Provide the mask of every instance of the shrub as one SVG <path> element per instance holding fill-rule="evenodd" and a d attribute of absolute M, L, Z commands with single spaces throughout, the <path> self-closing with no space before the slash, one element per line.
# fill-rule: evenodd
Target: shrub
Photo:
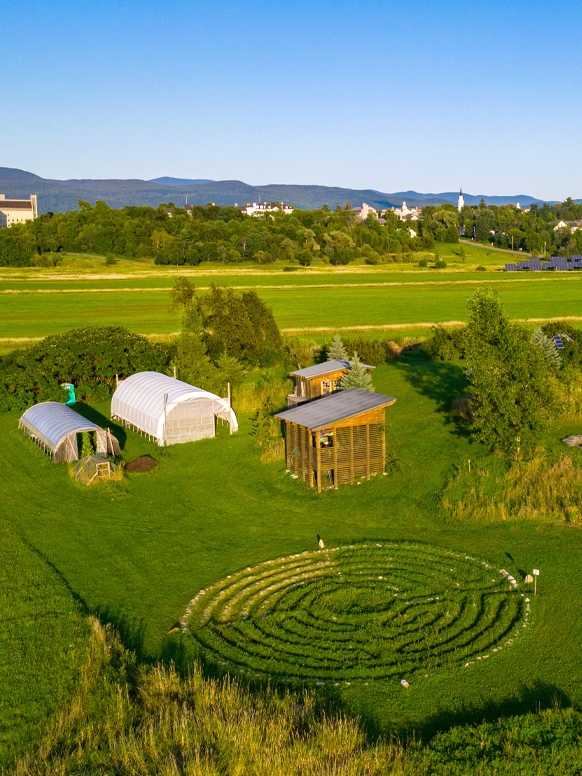
<path fill-rule="evenodd" d="M 465 350 L 464 339 L 465 328 L 446 330 L 442 325 L 438 325 L 431 328 L 431 336 L 422 343 L 421 350 L 432 360 L 449 361 L 463 358 Z"/>
<path fill-rule="evenodd" d="M 440 257 L 435 261 L 434 268 L 437 269 L 445 269 L 447 266 L 446 262 L 441 258 Z"/>
<path fill-rule="evenodd" d="M 356 338 L 347 343 L 348 350 L 351 356 L 357 352 L 362 362 L 374 366 L 386 361 L 386 350 L 383 342 L 376 339 L 374 340 L 362 338 Z"/>
<path fill-rule="evenodd" d="M 386 356 L 386 360 L 389 361 L 394 360 L 399 357 L 402 351 L 402 347 L 396 342 L 391 340 L 392 341 L 385 342 L 384 345 Z"/>
<path fill-rule="evenodd" d="M 476 271 L 481 272 L 485 272 L 487 271 L 485 266 L 480 265 L 476 267 Z"/>
<path fill-rule="evenodd" d="M 454 398 L 451 404 L 451 411 L 453 415 L 469 422 L 472 422 L 471 401 L 470 393 L 465 395 Z"/>
<path fill-rule="evenodd" d="M 418 266 L 421 267 L 425 268 L 428 267 L 428 262 L 426 258 L 422 258 L 418 263 Z"/>

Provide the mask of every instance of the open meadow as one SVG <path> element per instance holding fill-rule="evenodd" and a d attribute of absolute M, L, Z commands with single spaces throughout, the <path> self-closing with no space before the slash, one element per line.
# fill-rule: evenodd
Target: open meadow
<path fill-rule="evenodd" d="M 62 580 L 83 611 L 113 623 L 140 660 L 175 659 L 181 667 L 198 656 L 211 674 L 229 670 L 246 679 L 312 687 L 345 713 L 359 715 L 369 733 L 412 733 L 426 740 L 437 731 L 458 724 L 551 707 L 582 703 L 582 678 L 577 646 L 582 638 L 582 622 L 578 615 L 582 584 L 577 568 L 582 541 L 579 527 L 552 519 L 496 521 L 452 520 L 442 505 L 442 494 L 453 474 L 471 459 L 476 483 L 482 475 L 479 462 L 488 457 L 446 413 L 450 397 L 464 388 L 462 366 L 431 363 L 416 351 L 375 370 L 375 389 L 398 397 L 387 413 L 389 446 L 401 462 L 403 471 L 317 495 L 285 474 L 283 462 L 261 464 L 244 414 L 239 434 L 161 449 L 107 419 L 109 405 L 77 406 L 80 412 L 111 427 L 120 440 L 126 461 L 144 453 L 156 456 L 160 465 L 148 474 L 128 474 L 123 481 L 86 489 L 71 479 L 66 464 L 55 465 L 17 430 L 17 414 L 1 415 L 2 499 L 11 528 L 42 557 Z M 417 665 L 399 654 L 382 656 L 373 631 L 365 647 L 372 660 L 393 667 L 376 671 L 347 659 L 345 671 L 331 669 L 313 645 L 293 675 L 281 668 L 277 610 L 261 648 L 256 635 L 237 644 L 238 653 L 207 648 L 190 635 L 169 634 L 198 592 L 250 566 L 316 549 L 319 534 L 328 548 L 379 544 L 402 543 L 418 542 L 427 554 L 426 575 L 403 563 L 404 577 L 413 572 L 415 586 L 408 594 L 425 600 L 438 576 L 460 563 L 458 579 L 466 580 L 466 556 L 491 563 L 491 581 L 487 575 L 477 584 L 512 591 L 497 571 L 502 568 L 519 581 L 519 592 L 531 598 L 531 612 L 523 629 L 525 598 L 477 614 L 469 609 L 488 596 L 437 604 L 433 648 Z M 0 641 L 8 686 L 37 726 L 52 704 L 30 709 L 22 686 L 28 678 L 13 670 L 19 653 Z M 353 616 L 361 616 L 371 594 L 385 598 L 382 581 L 370 581 L 368 563 L 367 592 L 343 601 Z M 541 570 L 538 596 L 522 586 L 523 574 L 535 567 Z M 575 425 L 552 428 L 545 441 L 550 449 L 558 449 L 560 436 L 577 430 Z M 407 598 L 397 616 L 429 618 L 422 627 L 430 629 L 431 611 L 414 612 Z M 339 606 L 336 592 L 312 609 L 322 617 Z M 360 572 L 346 560 L 337 567 L 354 576 Z M 448 639 L 459 640 L 458 650 L 442 650 Z M 61 685 L 50 689 L 54 708 Z M 400 686 L 400 677 L 409 680 L 409 689 Z M 582 450 L 571 453 L 581 463 Z M 4 726 L 11 710 L 4 708 Z M 389 567 L 389 555 L 379 562 Z"/>
<path fill-rule="evenodd" d="M 474 252 L 488 272 L 476 272 L 474 263 L 461 264 L 459 257 L 443 271 L 402 264 L 375 266 L 326 267 L 322 265 L 285 271 L 285 266 L 229 268 L 215 266 L 208 268 L 159 267 L 136 262 L 105 266 L 103 260 L 75 257 L 50 270 L 40 268 L 4 270 L 0 273 L 0 346 L 4 350 L 24 341 L 62 332 L 78 326 L 116 324 L 146 335 L 166 336 L 179 330 L 179 316 L 169 311 L 169 291 L 177 275 L 186 275 L 203 293 L 213 283 L 241 289 L 254 289 L 273 310 L 281 330 L 310 338 L 335 330 L 379 332 L 416 333 L 435 323 L 459 322 L 466 320 L 466 301 L 479 286 L 485 284 L 496 288 L 510 316 L 519 319 L 542 320 L 556 318 L 580 319 L 582 292 L 581 277 L 576 273 L 504 273 L 501 269 L 508 256 L 504 253 L 468 245 L 467 253 Z M 441 254 L 459 251 L 459 246 L 441 246 Z"/>

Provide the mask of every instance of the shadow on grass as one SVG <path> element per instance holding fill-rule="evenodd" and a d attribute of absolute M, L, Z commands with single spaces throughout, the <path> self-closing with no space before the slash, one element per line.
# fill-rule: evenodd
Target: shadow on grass
<path fill-rule="evenodd" d="M 155 662 L 156 658 L 146 651 L 146 637 L 147 627 L 144 619 L 133 618 L 124 613 L 120 607 L 106 606 L 91 610 L 94 615 L 97 616 L 101 623 L 105 625 L 108 624 L 112 625 L 119 635 L 124 647 L 134 653 L 138 662 L 141 663 L 151 664 Z"/>
<path fill-rule="evenodd" d="M 503 718 L 528 714 L 551 709 L 557 710 L 571 707 L 571 701 L 568 695 L 553 684 L 537 681 L 530 685 L 522 685 L 518 693 L 498 702 L 489 702 L 477 707 L 462 708 L 453 712 L 441 711 L 430 717 L 420 726 L 414 730 L 415 735 L 420 737 L 423 743 L 430 741 L 436 734 L 458 726 L 469 725 L 478 725 L 485 722 L 491 723 Z M 406 732 L 411 735 L 412 730 Z"/>
<path fill-rule="evenodd" d="M 453 399 L 462 396 L 468 392 L 468 382 L 463 368 L 456 363 L 431 361 L 419 349 L 408 353 L 398 360 L 394 364 L 414 390 L 432 400 L 437 405 L 437 412 L 446 415 L 445 423 L 452 425 L 457 434 L 468 437 L 470 432 L 468 423 L 461 418 L 452 414 L 451 407 Z"/>
<path fill-rule="evenodd" d="M 107 417 L 103 415 L 91 406 L 82 402 L 78 402 L 74 408 L 80 415 L 105 429 L 109 429 L 114 437 L 118 440 L 121 450 L 124 449 L 127 439 L 127 434 L 124 427 Z"/>

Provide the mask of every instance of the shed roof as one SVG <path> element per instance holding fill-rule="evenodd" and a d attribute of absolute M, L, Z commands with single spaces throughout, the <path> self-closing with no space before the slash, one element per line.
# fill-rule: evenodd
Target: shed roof
<path fill-rule="evenodd" d="M 42 441 L 53 453 L 64 438 L 73 433 L 101 430 L 99 426 L 88 420 L 64 404 L 58 402 L 50 401 L 37 404 L 27 410 L 20 419 L 20 424 L 29 430 L 34 436 Z"/>
<path fill-rule="evenodd" d="M 396 398 L 357 388 L 352 388 L 346 390 L 333 393 L 276 414 L 277 418 L 295 423 L 308 428 L 315 429 L 330 425 L 336 422 L 356 416 L 377 408 L 388 406 L 394 403 Z"/>
<path fill-rule="evenodd" d="M 331 373 L 350 368 L 350 362 L 347 360 L 336 360 L 338 359 L 328 361 L 289 373 L 292 376 L 298 376 L 307 378 L 321 376 Z M 376 368 L 362 363 L 363 367 L 370 370 Z"/>

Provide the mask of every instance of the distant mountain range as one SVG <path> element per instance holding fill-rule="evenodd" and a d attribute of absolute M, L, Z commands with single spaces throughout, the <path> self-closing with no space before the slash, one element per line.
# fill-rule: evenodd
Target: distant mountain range
<path fill-rule="evenodd" d="M 248 202 L 275 201 L 288 203 L 302 209 L 320 208 L 324 203 L 333 208 L 338 205 L 343 206 L 348 199 L 354 207 L 365 202 L 377 209 L 400 206 L 404 199 L 409 207 L 457 203 L 458 192 L 431 193 L 427 194 L 411 191 L 385 193 L 370 189 L 362 190 L 326 186 L 273 184 L 261 186 L 252 186 L 237 180 L 218 181 L 164 177 L 148 181 L 137 179 L 87 179 L 55 180 L 42 178 L 32 173 L 12 168 L 0 167 L 0 191 L 8 198 L 27 198 L 34 193 L 38 195 L 39 212 L 63 212 L 77 208 L 77 200 L 84 200 L 94 204 L 96 200 L 105 200 L 111 207 L 119 208 L 131 205 L 149 205 L 155 207 L 162 203 L 204 205 L 209 202 L 224 206 L 242 205 Z M 534 203 L 542 205 L 543 201 L 527 195 L 503 196 L 471 195 L 464 193 L 465 204 L 478 204 L 482 197 L 487 204 L 498 205 L 512 203 L 527 207 Z"/>
<path fill-rule="evenodd" d="M 150 180 L 147 182 L 168 186 L 183 186 L 200 184 L 209 183 L 216 182 L 210 179 L 186 179 L 170 177 L 162 177 Z"/>

